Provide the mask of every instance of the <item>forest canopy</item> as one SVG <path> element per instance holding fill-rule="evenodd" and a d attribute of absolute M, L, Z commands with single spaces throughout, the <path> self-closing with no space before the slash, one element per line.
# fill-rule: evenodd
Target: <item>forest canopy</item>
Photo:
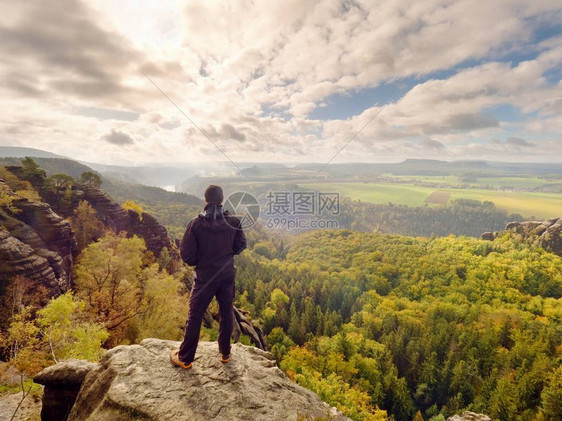
<path fill-rule="evenodd" d="M 426 419 L 442 419 L 466 409 L 488 414 L 495 419 L 559 419 L 559 405 L 552 405 L 554 397 L 560 396 L 560 367 L 562 359 L 562 258 L 538 248 L 532 247 L 507 234 L 493 242 L 463 237 L 452 237 L 426 239 L 338 230 L 312 232 L 298 236 L 284 257 L 283 247 L 273 238 L 255 244 L 252 253 L 242 256 L 237 284 L 239 305 L 246 308 L 262 321 L 274 354 L 283 368 L 295 381 L 315 391 L 354 419 L 378 419 L 381 408 L 398 420 L 411 420 L 418 411 Z M 264 242 L 271 249 L 264 254 Z M 271 255 L 276 246 L 279 253 Z"/>

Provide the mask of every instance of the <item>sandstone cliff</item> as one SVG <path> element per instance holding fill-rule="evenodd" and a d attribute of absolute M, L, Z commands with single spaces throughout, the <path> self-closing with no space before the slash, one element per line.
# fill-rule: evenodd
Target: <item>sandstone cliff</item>
<path fill-rule="evenodd" d="M 68 289 L 71 285 L 73 253 L 76 246 L 76 241 L 69 223 L 54 212 L 49 205 L 43 202 L 37 202 L 16 196 L 4 182 L 0 180 L 0 191 L 13 196 L 12 213 L 0 209 L 0 265 L 0 280 L 4 280 L 13 276 L 21 276 L 31 280 L 39 281 L 51 294 L 56 295 Z"/>
<path fill-rule="evenodd" d="M 193 368 L 188 371 L 172 366 L 169 361 L 169 351 L 179 346 L 178 342 L 166 341 L 155 339 L 145 339 L 140 345 L 120 346 L 108 351 L 99 363 L 94 365 L 74 360 L 60 363 L 46 369 L 35 377 L 35 381 L 45 385 L 42 415 L 43 420 L 62 420 L 66 411 L 70 410 L 68 420 L 84 421 L 150 420 L 198 421 L 209 420 L 297 420 L 297 415 L 324 416 L 329 413 L 337 420 L 348 419 L 320 400 L 317 395 L 293 383 L 276 365 L 270 354 L 259 349 L 238 344 L 233 346 L 232 359 L 228 365 L 221 364 L 216 343 L 201 342 Z M 72 405 L 72 397 L 79 388 L 76 400 Z"/>
<path fill-rule="evenodd" d="M 4 181 L 0 180 L 0 191 L 13 197 L 12 207 L 17 211 L 13 213 L 0 210 L 0 286 L 4 285 L 11 277 L 20 276 L 45 287 L 49 296 L 57 296 L 72 287 L 73 258 L 76 254 L 76 239 L 69 223 L 53 210 L 53 207 L 69 217 L 82 199 L 86 200 L 96 211 L 98 219 L 108 228 L 116 232 L 126 232 L 128 236 L 136 235 L 144 240 L 148 250 L 159 256 L 163 249 L 167 247 L 170 258 L 176 263 L 171 267 L 177 267 L 182 264 L 177 247 L 171 240 L 165 228 L 151 215 L 144 212 L 140 215 L 133 211 L 124 209 L 100 188 L 79 184 L 74 187 L 71 204 L 67 207 L 59 208 L 57 196 L 42 188 L 42 178 L 33 178 L 34 187 L 42 192 L 42 198 L 50 203 L 33 201 L 17 196 Z M 261 349 L 266 349 L 267 345 L 264 334 L 259 327 L 251 322 L 247 314 L 235 309 L 236 322 L 234 328 L 233 337 L 237 341 L 241 333 L 248 335 L 253 343 Z M 10 171 L 23 178 L 21 167 L 10 167 Z M 212 324 L 212 316 L 209 312 L 206 323 L 209 328 Z"/>
<path fill-rule="evenodd" d="M 17 196 L 4 181 L 0 179 L 0 192 L 13 197 L 12 207 L 15 212 L 0 211 L 0 226 L 3 230 L 0 236 L 0 280 L 3 281 L 14 276 L 20 276 L 35 281 L 40 281 L 52 295 L 58 295 L 72 286 L 73 258 L 76 254 L 76 240 L 70 225 L 63 217 L 71 216 L 73 211 L 81 200 L 87 200 L 97 212 L 97 216 L 106 227 L 117 233 L 124 231 L 129 235 L 136 235 L 144 239 L 148 249 L 158 257 L 163 249 L 167 248 L 172 259 L 179 262 L 179 253 L 163 226 L 153 217 L 147 213 L 143 213 L 141 218 L 135 212 L 124 209 L 99 188 L 83 185 L 74 186 L 71 205 L 60 207 L 56 196 L 43 188 L 41 178 L 32 179 L 34 187 L 40 191 L 45 202 L 33 201 Z M 16 175 L 22 177 L 21 167 L 10 167 L 10 171 Z"/>

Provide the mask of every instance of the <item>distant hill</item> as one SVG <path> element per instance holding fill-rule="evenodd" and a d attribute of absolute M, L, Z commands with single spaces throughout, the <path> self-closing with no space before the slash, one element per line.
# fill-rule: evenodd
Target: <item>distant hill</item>
<path fill-rule="evenodd" d="M 108 177 L 103 177 L 103 183 L 102 187 L 112 198 L 121 203 L 129 199 L 150 204 L 155 202 L 164 203 L 180 203 L 199 206 L 204 206 L 204 201 L 200 198 L 190 194 L 177 192 L 169 192 L 159 187 L 149 186 L 124 181 Z"/>
<path fill-rule="evenodd" d="M 133 200 L 148 203 L 179 203 L 200 206 L 204 204 L 203 200 L 195 196 L 183 193 L 178 193 L 170 192 L 158 187 L 148 186 L 141 184 L 103 176 L 102 174 L 103 183 L 102 188 L 115 200 L 120 203 L 129 200 Z M 95 170 L 86 165 L 70 159 L 64 158 L 46 158 L 34 157 L 33 159 L 38 163 L 41 168 L 45 170 L 48 176 L 58 173 L 68 174 L 77 180 L 83 172 Z M 0 166 L 15 165 L 20 165 L 22 158 L 0 158 Z"/>
<path fill-rule="evenodd" d="M 62 165 L 49 163 L 43 163 L 46 165 L 40 165 L 49 173 L 63 172 L 74 177 L 79 176 L 83 171 L 97 171 L 100 175 L 109 177 L 113 179 L 136 184 L 141 184 L 149 186 L 168 186 L 172 187 L 178 185 L 186 179 L 201 172 L 205 167 L 200 164 L 160 164 L 152 166 L 130 166 L 110 165 L 94 163 L 83 161 L 77 161 L 70 158 L 47 151 L 31 148 L 22 147 L 0 146 L 0 159 L 5 158 L 16 158 L 12 161 L 2 161 L 11 163 L 6 165 L 15 165 L 19 164 L 19 159 L 29 156 L 35 159 L 39 162 L 38 158 L 53 158 L 64 159 L 72 162 L 75 164 L 60 163 L 68 168 L 63 171 L 54 170 Z M 82 168 L 89 168 L 85 170 Z"/>
<path fill-rule="evenodd" d="M 123 181 L 143 184 L 149 186 L 173 186 L 178 185 L 186 179 L 199 173 L 200 171 L 200 166 L 195 164 L 187 164 L 180 166 L 174 166 L 174 164 L 153 166 L 125 166 L 109 165 L 86 162 L 82 162 L 97 171 L 104 176 Z"/>
<path fill-rule="evenodd" d="M 336 178 L 389 174 L 396 175 L 434 175 L 438 176 L 449 175 L 458 175 L 475 172 L 480 176 L 492 176 L 520 174 L 562 174 L 562 163 L 518 163 L 472 160 L 447 161 L 423 159 L 407 159 L 398 163 L 365 163 L 359 162 L 351 163 L 334 163 L 327 166 L 323 169 L 321 175 Z M 296 165 L 295 169 L 318 171 L 322 168 L 324 164 L 317 164 L 306 163 Z"/>
<path fill-rule="evenodd" d="M 64 156 L 60 155 L 50 152 L 42 150 L 32 148 L 22 147 L 0 146 L 0 157 L 9 157 L 22 158 L 27 156 L 31 157 L 44 158 L 67 158 Z"/>
<path fill-rule="evenodd" d="M 93 171 L 93 169 L 76 161 L 62 157 L 52 158 L 54 157 L 35 157 L 31 156 L 35 162 L 37 162 L 41 168 L 45 170 L 48 176 L 58 173 L 68 174 L 74 178 L 79 178 L 82 173 L 88 171 Z M 22 156 L 19 158 L 0 158 L 0 166 L 15 165 L 20 165 Z M 30 156 L 29 154 L 24 156 Z"/>

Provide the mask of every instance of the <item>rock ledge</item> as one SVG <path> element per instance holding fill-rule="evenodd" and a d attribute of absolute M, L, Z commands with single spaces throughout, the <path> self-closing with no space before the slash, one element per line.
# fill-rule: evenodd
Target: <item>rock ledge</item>
<path fill-rule="evenodd" d="M 234 343 L 231 362 L 225 365 L 221 364 L 217 344 L 213 342 L 201 342 L 192 369 L 187 371 L 172 366 L 169 360 L 169 351 L 179 347 L 179 342 L 145 338 L 140 345 L 119 346 L 107 352 L 99 363 L 92 366 L 85 378 L 75 403 L 69 415 L 68 420 L 92 421 L 151 420 L 197 421 L 202 420 L 297 420 L 297 415 L 324 416 L 328 413 L 336 420 L 349 420 L 335 409 L 320 400 L 318 396 L 292 382 L 276 365 L 270 354 L 257 348 Z M 63 362 L 50 369 L 54 374 L 66 371 L 60 366 L 70 364 Z M 49 389 L 49 376 L 45 375 L 46 369 L 38 376 Z M 44 402 L 44 406 L 49 406 L 49 402 Z"/>

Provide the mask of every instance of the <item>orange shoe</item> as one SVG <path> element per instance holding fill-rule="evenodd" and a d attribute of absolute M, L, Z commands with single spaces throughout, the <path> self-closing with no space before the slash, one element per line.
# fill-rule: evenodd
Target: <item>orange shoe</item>
<path fill-rule="evenodd" d="M 225 364 L 229 362 L 230 360 L 230 355 L 221 355 L 221 363 Z"/>
<path fill-rule="evenodd" d="M 177 350 L 172 350 L 170 353 L 170 360 L 172 364 L 179 367 L 187 370 L 192 368 L 192 363 L 187 364 L 180 360 L 179 357 L 179 351 Z"/>

